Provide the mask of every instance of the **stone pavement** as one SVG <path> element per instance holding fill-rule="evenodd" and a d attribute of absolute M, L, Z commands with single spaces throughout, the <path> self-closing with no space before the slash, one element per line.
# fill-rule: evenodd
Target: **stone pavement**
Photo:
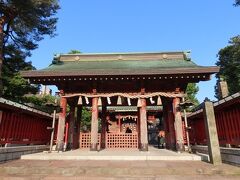
<path fill-rule="evenodd" d="M 35 160 L 16 160 L 0 164 L 0 179 L 13 180 L 31 179 L 54 180 L 76 179 L 97 180 L 129 179 L 148 180 L 177 179 L 175 180 L 190 179 L 192 180 L 197 179 L 210 179 L 214 180 L 229 179 L 240 179 L 240 167 L 233 166 L 225 164 L 218 166 L 214 166 L 208 163 L 200 161 L 121 161 L 81 160 L 75 161 L 65 160 L 67 161 L 59 160 L 47 160 L 43 161 Z"/>
<path fill-rule="evenodd" d="M 125 150 L 119 149 L 111 150 L 113 149 L 106 149 L 99 151 L 90 151 L 87 149 L 76 149 L 76 150 L 57 153 L 48 153 L 46 152 L 33 154 L 23 155 L 20 159 L 27 160 L 163 160 L 167 161 L 176 160 L 183 161 L 181 160 L 188 161 L 201 161 L 201 157 L 195 154 L 191 154 L 186 152 L 180 153 L 165 149 L 158 149 L 151 146 L 149 146 L 149 151 L 146 152 L 140 151 L 137 149 L 129 149 Z"/>

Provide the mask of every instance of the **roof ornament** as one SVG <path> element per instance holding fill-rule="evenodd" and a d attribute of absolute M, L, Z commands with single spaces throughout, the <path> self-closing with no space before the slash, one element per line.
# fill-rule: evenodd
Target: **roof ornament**
<path fill-rule="evenodd" d="M 191 51 L 185 51 L 184 54 L 184 59 L 188 61 L 191 61 Z"/>
<path fill-rule="evenodd" d="M 168 57 L 168 55 L 166 54 L 164 54 L 162 55 L 163 59 L 167 59 Z"/>
<path fill-rule="evenodd" d="M 52 59 L 52 64 L 58 64 L 60 60 L 60 54 L 54 54 L 53 61 Z"/>
<path fill-rule="evenodd" d="M 119 55 L 118 58 L 118 60 L 122 60 L 123 59 L 122 55 Z"/>
<path fill-rule="evenodd" d="M 75 56 L 75 58 L 73 58 L 77 61 L 81 59 L 80 58 L 79 56 Z"/>

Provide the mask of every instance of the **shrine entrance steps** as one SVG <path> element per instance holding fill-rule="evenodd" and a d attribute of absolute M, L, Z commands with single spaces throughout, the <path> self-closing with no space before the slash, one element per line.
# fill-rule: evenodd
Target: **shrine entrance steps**
<path fill-rule="evenodd" d="M 218 166 L 213 166 L 212 164 L 200 161 L 124 161 L 94 161 L 84 160 L 80 161 L 56 160 L 43 161 L 39 160 L 17 160 L 13 161 L 10 161 L 6 163 L 0 164 L 0 179 L 7 180 L 33 180 L 84 180 L 206 180 L 226 180 L 233 179 L 240 180 L 240 168 L 238 167 L 225 164 Z"/>
<path fill-rule="evenodd" d="M 45 152 L 21 156 L 21 159 L 26 160 L 127 160 L 147 160 L 152 161 L 156 160 L 171 161 L 201 161 L 201 157 L 197 155 L 184 152 L 183 153 L 179 153 L 164 149 L 157 149 L 153 147 L 149 147 L 149 151 L 145 152 L 140 151 L 137 149 L 106 149 L 99 151 L 90 151 L 87 149 L 79 149 L 71 151 L 50 153 Z"/>

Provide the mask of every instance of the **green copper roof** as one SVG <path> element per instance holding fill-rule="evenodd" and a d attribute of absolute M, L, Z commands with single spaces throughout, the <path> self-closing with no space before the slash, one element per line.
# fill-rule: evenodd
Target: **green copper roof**
<path fill-rule="evenodd" d="M 190 61 L 182 60 L 175 60 L 171 59 L 173 60 L 146 60 L 148 61 L 142 60 L 137 60 L 123 61 L 119 60 L 111 61 L 84 61 L 64 62 L 60 62 L 57 64 L 53 64 L 42 70 L 45 71 L 69 71 L 90 70 L 101 70 L 106 69 L 104 70 L 115 69 L 120 69 L 118 70 L 125 69 L 147 69 L 168 68 L 189 67 L 197 67 L 197 65 Z"/>
<path fill-rule="evenodd" d="M 218 68 L 214 67 L 203 67 L 197 65 L 191 61 L 188 52 L 157 52 L 155 53 L 117 53 L 75 54 L 63 54 L 54 58 L 52 64 L 48 67 L 42 70 L 22 72 L 23 77 L 38 77 L 71 76 L 88 76 L 115 75 L 119 76 L 124 75 L 156 75 L 165 74 L 206 73 L 213 73 L 218 72 Z"/>

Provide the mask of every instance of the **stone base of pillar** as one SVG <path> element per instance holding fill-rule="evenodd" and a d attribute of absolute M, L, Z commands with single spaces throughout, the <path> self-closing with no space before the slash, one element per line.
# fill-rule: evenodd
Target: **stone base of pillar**
<path fill-rule="evenodd" d="M 140 146 L 140 151 L 148 151 L 148 144 L 146 143 L 141 143 Z"/>
<path fill-rule="evenodd" d="M 105 147 L 105 143 L 101 143 L 101 148 L 104 149 Z"/>
<path fill-rule="evenodd" d="M 97 151 L 98 150 L 97 147 L 97 143 L 92 144 L 94 143 L 92 143 L 90 146 L 90 151 Z"/>
<path fill-rule="evenodd" d="M 179 152 L 183 152 L 184 150 L 184 144 L 182 143 L 177 143 L 176 146 L 176 150 Z"/>
<path fill-rule="evenodd" d="M 166 149 L 167 149 L 175 151 L 176 149 L 176 144 L 174 143 L 175 144 L 171 143 L 170 145 L 170 143 L 166 145 Z"/>
<path fill-rule="evenodd" d="M 64 151 L 64 143 L 62 142 L 58 142 L 56 146 L 56 150 L 59 151 Z"/>

